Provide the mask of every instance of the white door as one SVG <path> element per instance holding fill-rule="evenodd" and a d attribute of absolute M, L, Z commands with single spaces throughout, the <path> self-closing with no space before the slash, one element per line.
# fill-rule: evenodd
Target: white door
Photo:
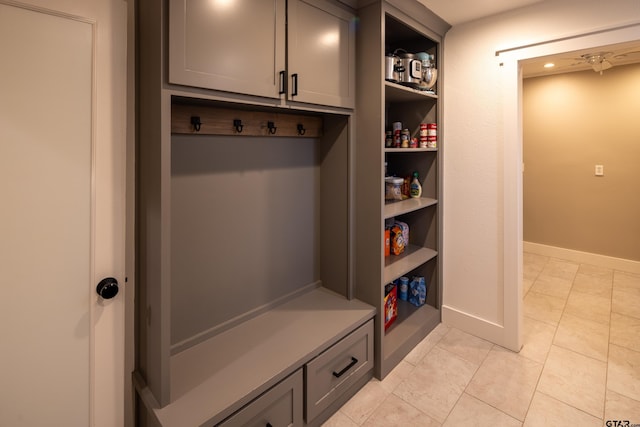
<path fill-rule="evenodd" d="M 0 426 L 122 426 L 124 422 L 124 287 L 126 91 L 126 2 L 122 0 L 26 0 L 30 5 L 7 0 L 0 1 Z M 119 282 L 120 292 L 112 299 L 104 300 L 95 292 L 98 281 L 111 275 Z"/>

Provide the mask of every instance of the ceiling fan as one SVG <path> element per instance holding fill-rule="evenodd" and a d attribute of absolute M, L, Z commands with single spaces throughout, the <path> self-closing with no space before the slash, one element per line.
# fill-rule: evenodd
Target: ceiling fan
<path fill-rule="evenodd" d="M 595 72 L 599 72 L 602 76 L 603 71 L 613 67 L 613 64 L 608 59 L 613 55 L 612 52 L 601 52 L 593 54 L 589 53 L 581 55 L 582 61 L 590 65 Z"/>
<path fill-rule="evenodd" d="M 624 51 L 618 51 L 614 52 L 610 51 L 603 51 L 599 52 L 582 54 L 579 58 L 574 58 L 576 62 L 570 65 L 574 66 L 582 64 L 588 64 L 595 72 L 599 72 L 602 76 L 604 70 L 612 68 L 617 62 L 624 63 L 630 62 L 629 58 L 635 56 L 640 59 L 640 51 L 637 47 L 630 50 Z"/>

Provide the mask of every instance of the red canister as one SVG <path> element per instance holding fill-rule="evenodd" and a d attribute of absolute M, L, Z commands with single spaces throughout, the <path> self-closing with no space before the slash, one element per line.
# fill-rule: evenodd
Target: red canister
<path fill-rule="evenodd" d="M 424 148 L 428 147 L 427 146 L 427 138 L 428 134 L 427 123 L 421 123 L 420 125 L 419 138 L 419 147 Z"/>
<path fill-rule="evenodd" d="M 437 146 L 437 127 L 436 123 L 428 123 L 427 126 L 427 147 L 430 148 L 436 148 Z"/>
<path fill-rule="evenodd" d="M 401 146 L 401 140 L 402 122 L 393 122 L 392 128 L 393 132 L 393 147 L 398 148 L 402 147 Z"/>

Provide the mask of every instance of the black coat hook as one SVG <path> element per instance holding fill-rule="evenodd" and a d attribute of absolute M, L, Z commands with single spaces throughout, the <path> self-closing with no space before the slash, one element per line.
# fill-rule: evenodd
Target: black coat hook
<path fill-rule="evenodd" d="M 297 128 L 298 134 L 302 136 L 303 135 L 306 133 L 306 129 L 305 129 L 303 124 L 297 124 Z"/>
<path fill-rule="evenodd" d="M 199 132 L 201 129 L 202 122 L 199 116 L 191 116 L 190 121 L 191 124 L 196 132 Z"/>
<path fill-rule="evenodd" d="M 236 132 L 241 133 L 243 130 L 243 125 L 241 120 L 239 119 L 234 119 L 233 121 L 233 125 L 235 128 Z"/>
<path fill-rule="evenodd" d="M 275 133 L 276 135 L 277 128 L 274 123 L 275 122 L 269 121 L 268 120 L 267 126 L 270 134 L 274 135 Z"/>

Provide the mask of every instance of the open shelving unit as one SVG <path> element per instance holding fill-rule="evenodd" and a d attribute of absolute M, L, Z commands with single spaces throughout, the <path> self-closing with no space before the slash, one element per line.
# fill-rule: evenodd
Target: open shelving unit
<path fill-rule="evenodd" d="M 358 120 L 356 154 L 356 297 L 376 307 L 378 311 L 375 327 L 376 345 L 376 377 L 383 378 L 441 321 L 441 203 L 442 143 L 441 122 L 442 36 L 448 27 L 445 23 L 426 9 L 408 3 L 388 0 L 374 3 L 359 10 L 361 42 L 364 46 L 358 50 L 357 103 Z M 412 53 L 425 52 L 435 56 L 439 77 L 433 91 L 424 91 L 385 80 L 384 56 L 400 48 Z M 385 286 L 403 276 L 423 276 L 428 288 L 426 303 L 419 307 L 398 299 L 398 317 L 385 331 L 384 324 L 384 306 Z M 437 146 L 432 148 L 385 148 L 384 134 L 398 120 L 416 137 L 421 123 L 436 123 L 438 130 Z M 421 198 L 389 202 L 384 198 L 384 176 L 388 169 L 389 175 L 405 177 L 417 170 L 422 187 Z M 384 237 L 385 223 L 393 219 L 409 224 L 409 243 L 402 254 L 384 256 Z"/>

